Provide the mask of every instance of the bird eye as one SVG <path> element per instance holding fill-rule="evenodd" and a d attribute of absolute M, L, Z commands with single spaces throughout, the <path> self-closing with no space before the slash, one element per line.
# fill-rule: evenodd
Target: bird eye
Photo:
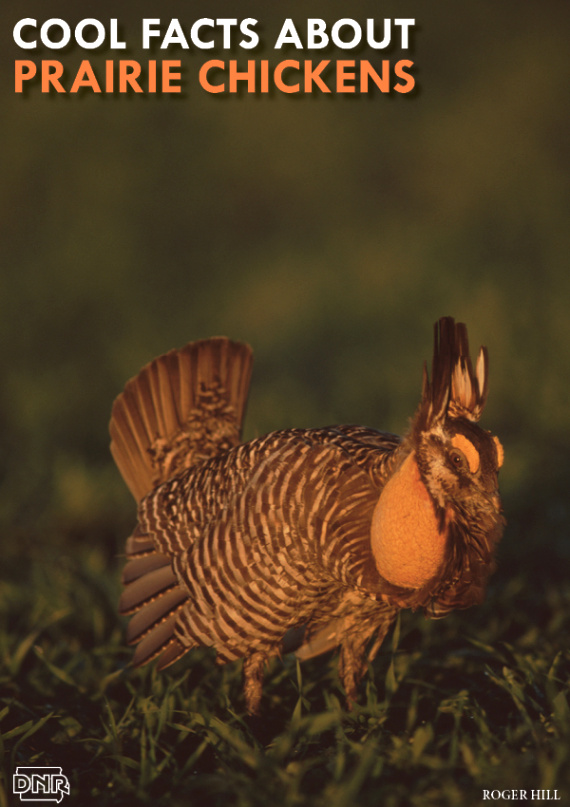
<path fill-rule="evenodd" d="M 465 456 L 459 449 L 454 449 L 449 454 L 451 462 L 454 467 L 458 469 L 465 470 L 468 468 L 467 461 Z"/>

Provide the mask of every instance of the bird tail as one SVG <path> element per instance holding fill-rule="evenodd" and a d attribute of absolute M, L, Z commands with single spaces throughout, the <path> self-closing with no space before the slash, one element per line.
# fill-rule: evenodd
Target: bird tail
<path fill-rule="evenodd" d="M 180 349 L 170 351 L 144 367 L 137 376 L 129 381 L 114 403 L 110 422 L 111 452 L 126 483 L 138 502 L 154 487 L 185 468 L 240 443 L 252 366 L 252 351 L 248 344 L 231 341 L 223 336 L 191 343 Z"/>
<path fill-rule="evenodd" d="M 252 351 L 248 345 L 219 337 L 188 344 L 179 350 L 173 350 L 150 363 L 128 382 L 124 390 L 114 403 L 110 425 L 111 451 L 123 478 L 136 499 L 140 500 L 156 486 L 186 467 L 240 442 L 252 366 Z M 176 636 L 175 629 L 178 618 L 188 599 L 188 593 L 180 583 L 172 566 L 170 556 L 158 551 L 153 539 L 142 530 L 139 524 L 127 542 L 126 552 L 128 560 L 123 573 L 124 589 L 119 606 L 120 614 L 131 615 L 126 639 L 137 646 L 132 663 L 137 667 L 159 656 L 159 669 L 169 666 L 188 650 Z"/>
<path fill-rule="evenodd" d="M 467 327 L 462 323 L 456 323 L 452 317 L 443 317 L 434 325 L 434 346 L 431 381 L 425 364 L 423 376 L 422 397 L 414 422 L 414 427 L 425 432 L 448 417 L 455 418 L 462 417 L 472 421 L 478 421 L 485 405 L 488 392 L 488 353 L 485 347 L 480 348 L 474 370 L 470 357 Z"/>

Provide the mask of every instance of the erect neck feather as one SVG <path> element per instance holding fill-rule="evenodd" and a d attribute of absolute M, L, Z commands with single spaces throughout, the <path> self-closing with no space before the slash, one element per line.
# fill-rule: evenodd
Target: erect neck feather
<path fill-rule="evenodd" d="M 424 585 L 440 569 L 445 553 L 446 531 L 440 532 L 433 502 L 420 474 L 413 451 L 386 484 L 374 509 L 371 530 L 371 547 L 379 573 L 389 582 L 399 586 L 417 589 Z"/>

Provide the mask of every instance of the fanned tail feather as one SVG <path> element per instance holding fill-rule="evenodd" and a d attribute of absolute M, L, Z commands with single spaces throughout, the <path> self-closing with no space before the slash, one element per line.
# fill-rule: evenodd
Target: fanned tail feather
<path fill-rule="evenodd" d="M 139 500 L 158 484 L 190 464 L 225 447 L 239 443 L 251 375 L 252 351 L 248 345 L 219 337 L 188 344 L 180 350 L 173 350 L 151 362 L 134 378 L 129 381 L 114 403 L 110 425 L 111 451 L 122 476 L 135 498 Z"/>

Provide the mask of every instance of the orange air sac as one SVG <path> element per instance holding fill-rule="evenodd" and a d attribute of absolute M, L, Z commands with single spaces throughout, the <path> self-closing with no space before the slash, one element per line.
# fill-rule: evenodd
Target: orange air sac
<path fill-rule="evenodd" d="M 438 570 L 444 558 L 446 535 L 439 531 L 433 503 L 420 475 L 413 451 L 384 487 L 373 514 L 371 533 L 371 544 L 378 571 L 387 580 L 396 585 L 416 589 L 424 585 Z"/>

